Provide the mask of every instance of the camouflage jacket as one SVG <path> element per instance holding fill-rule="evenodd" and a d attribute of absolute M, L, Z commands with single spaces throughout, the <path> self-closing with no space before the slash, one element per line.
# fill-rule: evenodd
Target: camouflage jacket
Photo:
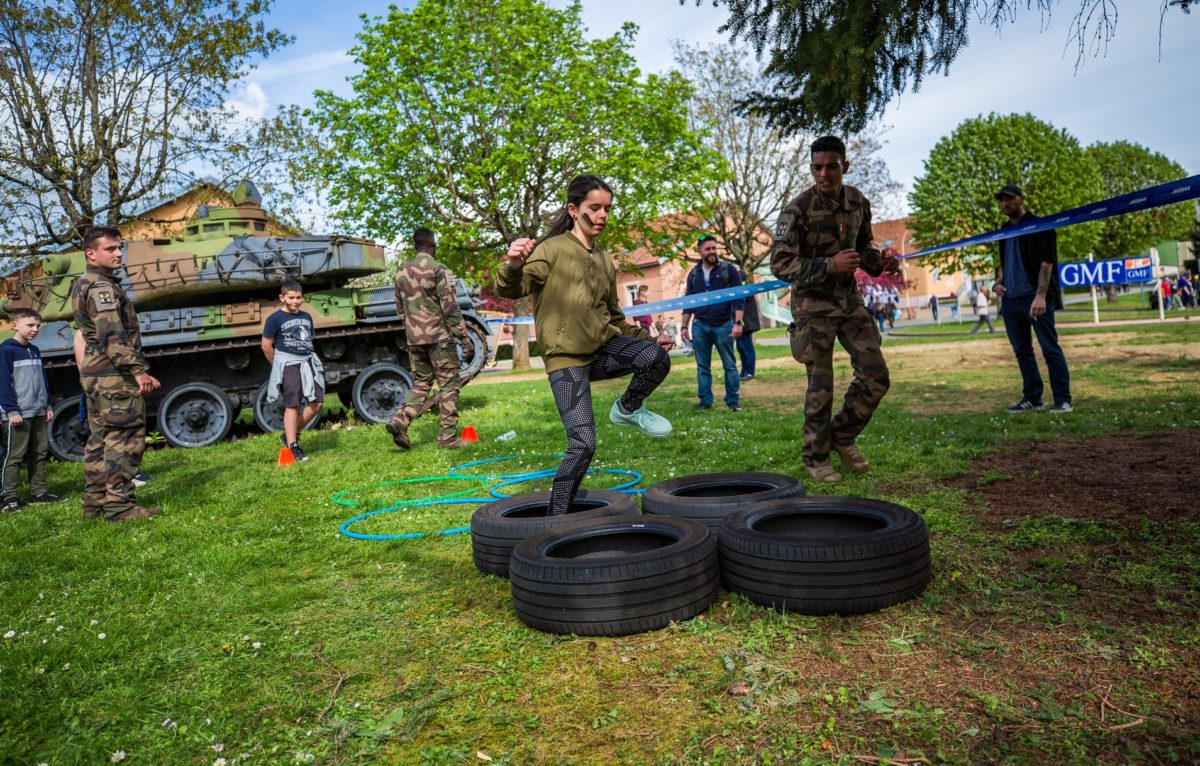
<path fill-rule="evenodd" d="M 535 328 L 547 373 L 567 368 L 590 365 L 603 345 L 617 335 L 649 340 L 653 337 L 646 329 L 627 320 L 619 304 L 615 267 L 610 257 L 587 250 L 569 231 L 542 241 L 521 267 L 507 262 L 497 276 L 496 293 L 502 297 L 515 299 L 528 295 L 533 295 Z"/>
<path fill-rule="evenodd" d="M 84 391 L 135 392 L 139 389 L 135 377 L 148 371 L 148 366 L 142 350 L 137 313 L 115 276 L 89 265 L 83 276 L 76 280 L 72 292 L 72 304 L 75 323 L 84 336 L 85 346 L 80 376 Z"/>
<path fill-rule="evenodd" d="M 407 345 L 428 345 L 455 338 L 461 341 L 466 338 L 466 327 L 457 300 L 454 275 L 446 266 L 438 262 L 429 253 L 419 252 L 401 267 L 395 279 L 396 309 L 404 324 Z"/>
<path fill-rule="evenodd" d="M 853 187 L 843 186 L 843 200 L 829 200 L 814 185 L 789 203 L 778 218 L 775 237 L 771 252 L 771 271 L 777 278 L 792 283 L 791 298 L 793 316 L 797 318 L 812 316 L 846 316 L 862 302 L 853 273 L 838 273 L 833 266 L 833 257 L 842 249 L 855 249 L 862 259 L 862 269 L 874 277 L 882 273 L 881 253 L 873 247 L 870 204 L 863 194 Z"/>

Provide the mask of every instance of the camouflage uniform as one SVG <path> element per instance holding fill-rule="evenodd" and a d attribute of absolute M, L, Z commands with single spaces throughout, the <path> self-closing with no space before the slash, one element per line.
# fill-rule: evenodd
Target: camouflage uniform
<path fill-rule="evenodd" d="M 80 374 L 81 386 L 86 399 L 90 431 L 84 454 L 85 482 L 83 508 L 85 515 L 103 514 L 109 519 L 136 506 L 132 480 L 137 473 L 145 446 L 146 406 L 134 377 L 149 371 L 142 351 L 138 319 L 132 303 L 114 276 L 89 265 L 84 275 L 77 280 L 72 291 L 73 317 L 86 342 Z"/>
<path fill-rule="evenodd" d="M 791 284 L 791 306 L 794 324 L 789 333 L 794 357 L 806 365 L 808 376 L 803 434 L 803 458 L 806 466 L 826 462 L 833 444 L 851 445 L 868 423 L 889 386 L 889 373 L 880 348 L 881 337 L 861 298 L 853 273 L 837 273 L 832 259 L 840 250 L 852 248 L 860 254 L 863 270 L 875 277 L 882 273 L 881 253 L 872 246 L 870 202 L 856 189 L 846 185 L 842 202 L 828 199 L 814 185 L 788 204 L 780 215 L 771 254 L 771 273 Z M 832 358 L 835 337 L 849 353 L 855 374 L 840 411 L 831 419 L 834 380 Z"/>
<path fill-rule="evenodd" d="M 411 370 L 415 378 L 414 386 L 391 421 L 391 427 L 405 434 L 408 426 L 423 412 L 422 405 L 431 394 L 435 379 L 439 388 L 440 427 L 439 446 L 448 446 L 458 442 L 458 423 L 457 400 L 461 384 L 458 373 L 460 364 L 455 339 L 466 344 L 468 340 L 465 323 L 458 304 L 453 273 L 427 253 L 419 252 L 400 269 L 395 280 L 397 313 L 403 321 Z"/>

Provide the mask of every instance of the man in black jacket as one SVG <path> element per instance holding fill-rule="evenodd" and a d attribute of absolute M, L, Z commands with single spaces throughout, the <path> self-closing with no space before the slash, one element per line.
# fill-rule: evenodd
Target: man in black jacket
<path fill-rule="evenodd" d="M 1051 412 L 1066 413 L 1072 411 L 1069 370 L 1055 330 L 1054 310 L 1063 308 L 1058 280 L 1056 232 L 1051 230 L 1002 240 L 994 290 L 1001 300 L 1000 312 L 1023 379 L 1023 396 L 1019 402 L 1007 408 L 1008 412 L 1016 414 L 1042 409 L 1044 388 L 1032 343 L 1032 334 L 1036 335 L 1046 361 L 1053 395 Z M 1011 183 L 1000 189 L 995 196 L 1008 220 L 1002 228 L 1026 224 L 1038 219 L 1025 209 L 1023 191 Z"/>

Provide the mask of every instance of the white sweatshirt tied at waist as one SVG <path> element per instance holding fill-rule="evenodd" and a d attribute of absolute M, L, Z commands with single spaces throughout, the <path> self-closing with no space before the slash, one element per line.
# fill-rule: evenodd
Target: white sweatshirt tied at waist
<path fill-rule="evenodd" d="M 317 381 L 323 387 L 325 382 L 323 366 L 316 353 L 305 355 L 297 355 L 275 349 L 270 376 L 268 382 L 267 403 L 273 403 L 280 398 L 283 379 L 284 368 L 293 365 L 299 365 L 301 384 L 301 395 L 304 403 L 315 401 Z"/>

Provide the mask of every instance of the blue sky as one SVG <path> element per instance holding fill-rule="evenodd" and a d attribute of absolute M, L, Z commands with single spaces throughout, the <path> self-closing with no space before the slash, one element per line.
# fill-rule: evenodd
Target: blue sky
<path fill-rule="evenodd" d="M 1160 53 L 1158 2 L 1124 0 L 1114 39 L 1103 56 L 1089 56 L 1076 73 L 1076 50 L 1067 37 L 1076 0 L 1065 0 L 1048 19 L 1025 10 L 998 35 L 989 25 L 975 24 L 969 45 L 945 76 L 930 78 L 917 93 L 908 92 L 889 107 L 883 123 L 889 126 L 884 154 L 894 178 L 910 189 L 933 145 L 963 120 L 991 112 L 1028 112 L 1074 134 L 1083 143 L 1123 140 L 1138 142 L 1177 161 L 1191 174 L 1200 173 L 1200 15 L 1170 12 L 1163 27 Z M 346 80 L 357 69 L 347 52 L 362 26 L 359 15 L 384 16 L 391 3 L 381 0 L 346 0 L 336 3 L 317 3 L 306 0 L 277 0 L 270 19 L 274 26 L 296 37 L 296 42 L 261 65 L 234 98 L 248 114 L 264 114 L 284 103 L 310 104 L 313 89 L 350 93 Z M 643 71 L 662 71 L 672 68 L 670 40 L 704 45 L 724 40 L 716 31 L 726 14 L 708 3 L 679 6 L 676 0 L 584 0 L 584 20 L 593 36 L 609 36 L 627 19 L 641 27 L 634 52 Z M 548 0 L 550 5 L 563 7 L 568 0 Z"/>

